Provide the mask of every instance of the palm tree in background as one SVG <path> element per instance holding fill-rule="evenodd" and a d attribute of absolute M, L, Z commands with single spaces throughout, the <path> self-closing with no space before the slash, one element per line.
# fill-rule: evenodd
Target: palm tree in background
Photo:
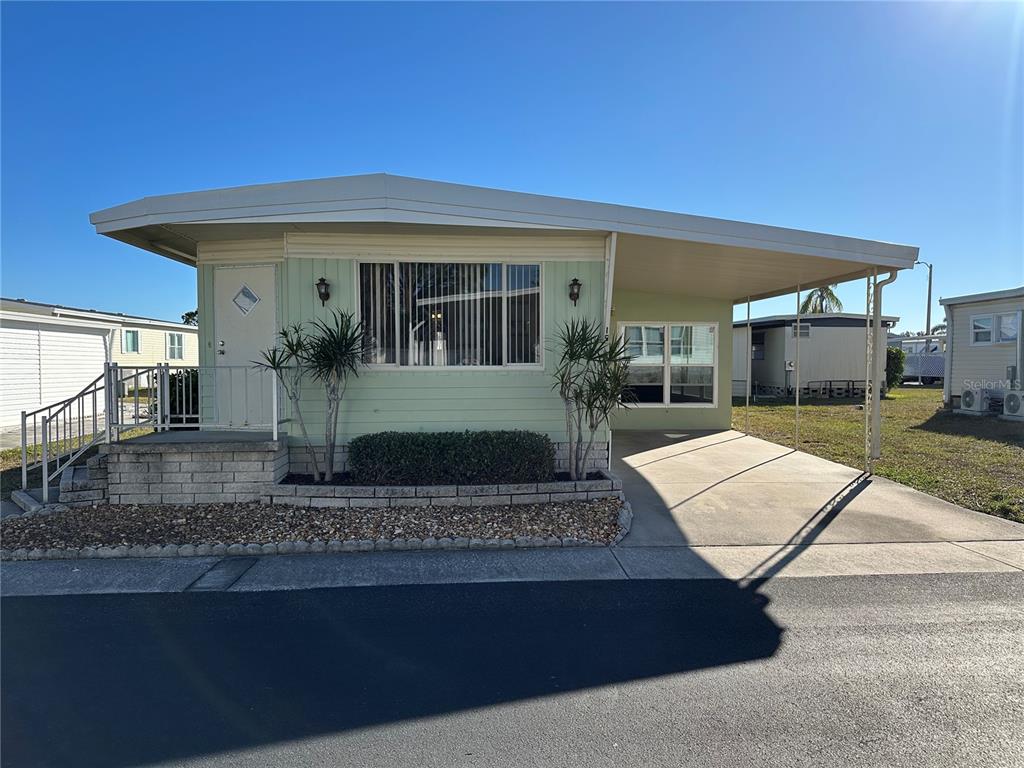
<path fill-rule="evenodd" d="M 930 334 L 939 334 L 947 332 L 947 326 L 945 322 L 934 325 L 930 330 Z"/>
<path fill-rule="evenodd" d="M 843 311 L 842 302 L 834 292 L 837 284 L 815 288 L 808 292 L 800 307 L 800 314 L 823 314 Z"/>

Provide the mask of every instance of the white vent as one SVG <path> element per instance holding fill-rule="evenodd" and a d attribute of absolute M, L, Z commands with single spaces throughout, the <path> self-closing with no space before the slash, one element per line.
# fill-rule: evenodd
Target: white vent
<path fill-rule="evenodd" d="M 964 389 L 961 395 L 960 410 L 965 412 L 978 413 L 983 413 L 988 411 L 989 407 L 989 395 L 985 390 L 976 388 Z"/>
<path fill-rule="evenodd" d="M 1008 391 L 1005 395 L 1003 401 L 1003 407 L 1004 415 L 1017 418 L 1024 418 L 1024 391 L 1017 390 L 1015 391 Z"/>

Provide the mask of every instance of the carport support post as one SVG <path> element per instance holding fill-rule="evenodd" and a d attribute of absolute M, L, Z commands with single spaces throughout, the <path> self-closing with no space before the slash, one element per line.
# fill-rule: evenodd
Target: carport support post
<path fill-rule="evenodd" d="M 883 287 L 895 281 L 898 275 L 897 271 L 891 271 L 888 276 L 880 281 L 876 278 L 874 287 L 873 310 L 872 346 L 875 377 L 872 393 L 871 456 L 872 461 L 880 457 L 881 441 L 880 428 L 881 424 L 880 409 L 880 398 L 882 386 L 885 380 L 886 347 L 879 348 L 882 332 L 881 315 Z"/>
<path fill-rule="evenodd" d="M 749 435 L 749 426 L 750 422 L 749 415 L 751 383 L 752 369 L 752 341 L 751 318 L 750 297 L 748 296 L 746 304 L 747 336 L 746 370 L 745 415 L 745 433 Z"/>
<path fill-rule="evenodd" d="M 795 340 L 795 362 L 794 367 L 795 389 L 795 429 L 794 450 L 799 450 L 800 438 L 800 316 L 801 288 L 798 283 L 796 294 L 796 316 L 794 328 Z"/>
<path fill-rule="evenodd" d="M 865 379 L 864 402 L 864 451 L 865 473 L 870 475 L 872 471 L 871 456 L 871 418 L 873 367 L 872 353 L 873 345 L 871 322 L 873 313 L 872 308 L 872 301 L 874 293 L 874 283 L 878 271 L 873 269 L 871 274 L 866 277 L 865 333 Z"/>

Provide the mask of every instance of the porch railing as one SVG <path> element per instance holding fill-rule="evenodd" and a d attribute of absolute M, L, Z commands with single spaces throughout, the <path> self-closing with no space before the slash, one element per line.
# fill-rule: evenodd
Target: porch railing
<path fill-rule="evenodd" d="M 129 367 L 108 362 L 103 373 L 74 396 L 21 415 L 21 444 L 22 488 L 27 489 L 29 471 L 42 467 L 42 501 L 49 499 L 49 483 L 95 444 L 120 439 L 123 432 L 141 429 L 157 431 L 211 429 L 250 430 L 269 430 L 276 441 L 282 422 L 278 383 L 272 372 L 250 366 L 174 366 L 161 364 L 144 367 Z"/>
<path fill-rule="evenodd" d="M 28 489 L 28 472 L 42 466 L 42 492 L 44 502 L 48 500 L 49 482 L 87 450 L 105 437 L 106 385 L 107 374 L 105 373 L 88 384 L 76 395 L 30 412 L 21 412 L 21 489 Z M 50 471 L 51 459 L 55 467 Z"/>

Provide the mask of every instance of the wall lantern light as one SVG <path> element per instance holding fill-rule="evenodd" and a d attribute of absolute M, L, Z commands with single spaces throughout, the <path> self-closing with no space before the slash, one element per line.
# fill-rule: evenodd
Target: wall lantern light
<path fill-rule="evenodd" d="M 329 284 L 323 276 L 315 283 L 317 294 L 322 303 L 324 307 L 328 299 L 329 301 L 330 295 Z"/>
<path fill-rule="evenodd" d="M 569 284 L 569 298 L 575 307 L 580 296 L 580 291 L 582 284 L 575 276 Z"/>

